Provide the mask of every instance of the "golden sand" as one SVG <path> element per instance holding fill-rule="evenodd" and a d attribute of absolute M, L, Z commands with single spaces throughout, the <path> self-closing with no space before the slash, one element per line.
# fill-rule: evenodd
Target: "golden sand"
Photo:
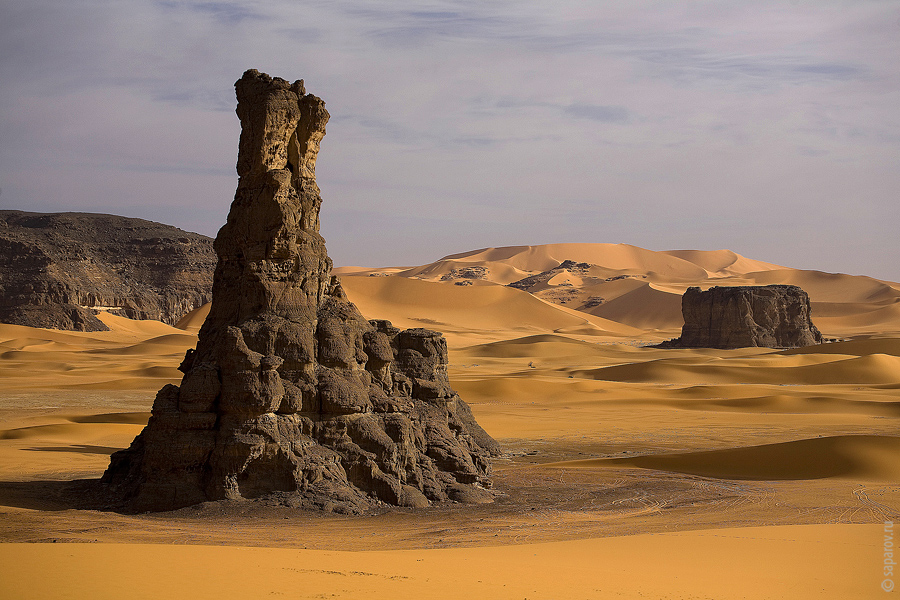
<path fill-rule="evenodd" d="M 342 269 L 345 290 L 367 318 L 387 318 L 400 327 L 426 327 L 444 331 L 450 345 L 450 379 L 486 430 L 501 442 L 508 454 L 495 463 L 495 504 L 475 507 L 452 505 L 352 517 L 304 513 L 251 502 L 201 506 L 156 515 L 123 515 L 87 509 L 71 499 L 71 480 L 99 478 L 114 450 L 126 447 L 146 422 L 156 389 L 181 379 L 176 367 L 192 345 L 208 308 L 188 314 L 176 327 L 101 314 L 111 332 L 79 333 L 0 325 L 0 541 L 0 598 L 540 598 L 882 598 L 884 522 L 900 518 L 900 285 L 867 278 L 794 270 L 747 259 L 726 251 L 656 253 L 624 245 L 582 244 L 482 250 L 413 269 Z M 679 334 L 678 296 L 689 285 L 795 283 L 811 293 L 814 321 L 826 336 L 845 340 L 804 349 L 662 350 L 643 346 Z M 611 272 L 652 272 L 651 277 L 611 280 L 602 291 L 609 300 L 589 315 L 501 285 L 555 266 L 564 258 L 607 265 Z M 465 263 L 489 267 L 491 278 L 465 287 L 439 281 L 444 274 Z M 368 277 L 375 270 L 398 275 Z"/>

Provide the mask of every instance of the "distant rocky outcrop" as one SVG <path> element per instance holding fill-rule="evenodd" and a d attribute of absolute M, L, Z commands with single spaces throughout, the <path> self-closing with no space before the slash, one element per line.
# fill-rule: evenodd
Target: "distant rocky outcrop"
<path fill-rule="evenodd" d="M 525 291 L 532 291 L 539 286 L 548 282 L 556 276 L 561 274 L 566 273 L 586 278 L 591 284 L 602 283 L 632 278 L 646 279 L 646 275 L 621 274 L 609 277 L 592 276 L 592 270 L 599 272 L 604 270 L 596 265 L 584 262 L 578 262 L 566 259 L 557 266 L 553 268 L 508 284 L 508 286 Z"/>
<path fill-rule="evenodd" d="M 806 292 L 797 286 L 789 285 L 714 287 L 702 292 L 698 286 L 688 288 L 682 298 L 682 311 L 685 323 L 680 338 L 663 343 L 660 347 L 711 348 L 766 347 L 771 348 L 796 348 L 822 343 L 822 336 L 811 320 L 810 300 Z"/>
<path fill-rule="evenodd" d="M 184 314 L 210 301 L 216 259 L 210 238 L 146 220 L 111 215 L 83 213 L 39 213 L 5 210 L 0 212 L 0 322 L 36 327 L 88 331 L 107 330 L 106 326 L 94 315 L 99 309 L 134 319 L 155 319 L 174 325 Z"/>
<path fill-rule="evenodd" d="M 250 70 L 236 83 L 237 111 L 242 127 L 237 166 L 239 182 L 228 219 L 214 243 L 218 257 L 210 312 L 200 332 L 196 350 L 189 351 L 180 368 L 185 374 L 180 386 L 168 385 L 158 392 L 149 423 L 128 449 L 113 454 L 103 480 L 116 504 L 128 510 L 168 510 L 210 500 L 268 497 L 292 506 L 356 513 L 379 503 L 421 508 L 435 501 L 483 502 L 493 499 L 488 490 L 491 455 L 499 453 L 499 445 L 476 423 L 468 406 L 450 387 L 447 372 L 447 344 L 440 333 L 423 329 L 399 330 L 386 321 L 366 321 L 330 274 L 332 265 L 319 232 L 320 195 L 313 169 L 329 115 L 322 100 L 306 92 L 302 80 L 292 83 Z"/>
<path fill-rule="evenodd" d="M 580 263 L 570 260 L 564 260 L 558 266 L 534 275 L 529 276 L 514 282 L 507 284 L 510 287 L 525 291 L 529 291 L 537 285 L 547 282 L 555 276 L 561 273 L 566 272 L 581 275 L 587 274 L 591 267 L 595 266 L 588 263 Z"/>
<path fill-rule="evenodd" d="M 441 277 L 441 281 L 454 281 L 457 285 L 462 284 L 466 285 L 471 284 L 471 280 L 486 280 L 490 272 L 485 266 L 475 266 L 471 266 L 452 269 Z"/>

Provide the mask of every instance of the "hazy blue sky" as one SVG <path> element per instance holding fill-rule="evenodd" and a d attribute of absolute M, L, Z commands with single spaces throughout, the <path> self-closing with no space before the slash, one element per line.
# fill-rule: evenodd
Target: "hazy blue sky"
<path fill-rule="evenodd" d="M 317 167 L 323 198 L 323 233 L 335 263 L 373 266 L 426 263 L 450 253 L 490 246 L 566 242 L 623 242 L 654 249 L 730 249 L 750 257 L 792 266 L 900 279 L 900 0 L 547 1 L 371 2 L 273 0 L 250 2 L 0 0 L 0 207 L 42 211 L 96 211 L 148 218 L 211 235 L 223 224 L 234 192 L 238 125 L 232 83 L 249 67 L 291 80 L 305 78 L 308 91 L 323 98 L 332 116 Z"/>

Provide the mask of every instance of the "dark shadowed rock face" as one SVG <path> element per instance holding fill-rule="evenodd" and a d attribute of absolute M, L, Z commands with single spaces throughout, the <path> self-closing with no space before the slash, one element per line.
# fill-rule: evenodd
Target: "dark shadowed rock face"
<path fill-rule="evenodd" d="M 302 80 L 292 83 L 250 70 L 236 84 L 241 133 L 237 168 L 240 179 L 229 216 L 214 242 L 218 258 L 210 313 L 200 332 L 196 350 L 189 352 L 180 368 L 185 374 L 180 386 L 168 385 L 158 392 L 149 423 L 128 449 L 115 453 L 103 478 L 116 500 L 131 510 L 168 510 L 210 500 L 273 497 L 290 505 L 355 513 L 380 502 L 414 508 L 445 500 L 480 502 L 492 498 L 483 486 L 490 471 L 490 456 L 499 452 L 498 444 L 477 425 L 468 407 L 450 387 L 447 372 L 447 345 L 440 333 L 421 329 L 401 331 L 386 321 L 367 321 L 347 299 L 337 280 L 330 275 L 331 266 L 319 228 L 320 194 L 314 178 L 315 161 L 329 116 L 321 99 L 305 93 Z"/>
<path fill-rule="evenodd" d="M 84 213 L 39 213 L 5 210 L 0 212 L 0 322 L 37 327 L 87 331 L 107 330 L 106 326 L 93 314 L 98 308 L 133 319 L 155 319 L 174 325 L 184 314 L 207 303 L 211 299 L 212 273 L 216 260 L 211 238 L 146 220 L 109 215 Z"/>
<path fill-rule="evenodd" d="M 697 287 L 688 288 L 682 299 L 682 311 L 685 322 L 680 338 L 664 343 L 664 347 L 729 348 L 750 347 L 791 348 L 807 346 L 822 343 L 822 336 L 810 319 L 810 302 L 807 293 L 797 286 L 787 285 L 770 285 L 764 286 L 714 287 L 704 292 Z"/>

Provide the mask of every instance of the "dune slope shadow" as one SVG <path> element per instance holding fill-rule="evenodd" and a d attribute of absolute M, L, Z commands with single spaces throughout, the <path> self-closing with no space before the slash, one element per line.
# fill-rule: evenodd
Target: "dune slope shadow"
<path fill-rule="evenodd" d="M 111 510 L 107 496 L 98 478 L 89 480 L 53 481 L 0 481 L 0 507 L 10 507 L 43 511 L 87 510 L 106 511 Z"/>
<path fill-rule="evenodd" d="M 51 446 L 23 448 L 22 451 L 41 452 L 63 452 L 81 454 L 91 454 L 109 456 L 113 453 L 122 449 L 121 447 L 106 446 L 102 446 L 86 444 L 73 444 L 68 446 Z"/>
<path fill-rule="evenodd" d="M 846 435 L 799 440 L 739 448 L 709 451 L 609 459 L 594 459 L 557 463 L 553 466 L 580 467 L 628 466 L 722 479 L 747 480 L 801 480 L 837 477 L 866 480 L 889 481 L 900 481 L 900 437 L 869 435 Z"/>

